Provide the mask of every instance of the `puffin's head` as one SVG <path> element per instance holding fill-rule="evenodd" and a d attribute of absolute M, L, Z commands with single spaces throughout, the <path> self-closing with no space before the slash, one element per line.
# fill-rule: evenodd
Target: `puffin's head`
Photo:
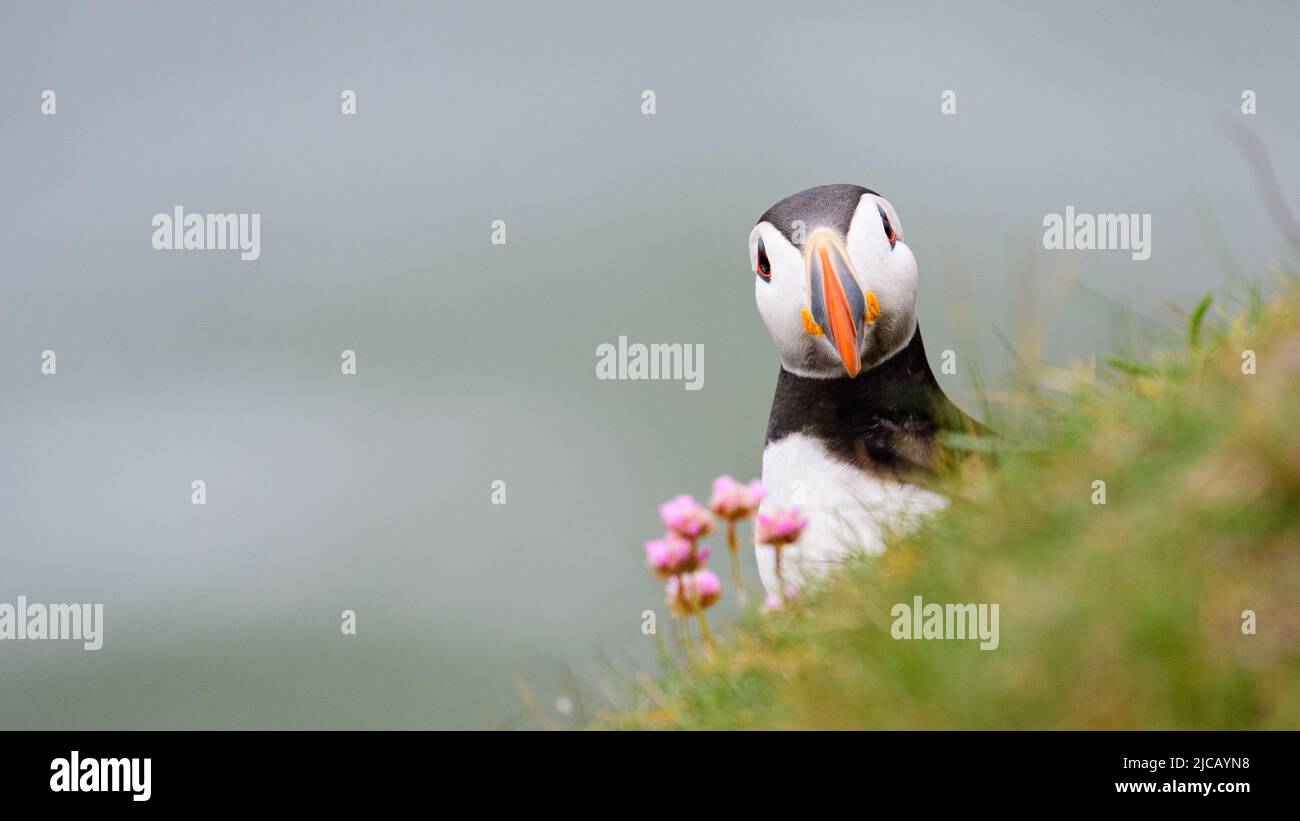
<path fill-rule="evenodd" d="M 756 299 L 761 316 L 777 346 L 785 369 L 808 378 L 854 377 L 898 352 L 911 339 L 916 323 L 917 263 L 903 239 L 901 224 L 891 203 L 871 190 L 852 184 L 813 187 L 786 198 L 769 208 L 751 232 L 749 250 L 751 268 L 756 272 Z"/>

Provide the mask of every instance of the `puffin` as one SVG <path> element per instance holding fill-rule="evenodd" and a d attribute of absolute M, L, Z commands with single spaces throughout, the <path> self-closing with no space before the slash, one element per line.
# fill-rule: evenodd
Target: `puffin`
<path fill-rule="evenodd" d="M 947 452 L 940 438 L 945 429 L 983 435 L 989 430 L 960 410 L 942 391 L 927 361 L 916 312 L 918 267 L 893 204 L 874 191 L 851 183 L 813 187 L 780 200 L 760 216 L 749 237 L 749 257 L 759 314 L 779 352 L 780 366 L 762 453 L 762 480 L 767 492 L 758 510 L 761 515 L 795 507 L 808 519 L 799 540 L 782 548 L 779 582 L 773 546 L 755 544 L 759 571 L 767 594 L 784 599 L 789 591 L 816 580 L 854 554 L 880 555 L 889 536 L 908 532 L 946 505 L 946 499 L 928 485 Z"/>

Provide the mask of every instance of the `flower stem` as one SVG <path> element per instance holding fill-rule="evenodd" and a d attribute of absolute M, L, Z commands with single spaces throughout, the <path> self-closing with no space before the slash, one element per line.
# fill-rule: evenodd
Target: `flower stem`
<path fill-rule="evenodd" d="M 777 579 L 780 592 L 780 597 L 783 605 L 788 603 L 787 590 L 783 579 L 781 563 L 782 549 L 782 545 L 778 544 L 774 544 L 775 556 L 775 572 Z"/>
<path fill-rule="evenodd" d="M 727 519 L 727 535 L 733 581 L 739 599 L 743 602 L 745 593 L 742 580 L 735 525 L 735 519 Z"/>
<path fill-rule="evenodd" d="M 697 607 L 695 611 L 703 643 L 711 650 L 714 646 L 714 640 L 702 607 Z"/>
<path fill-rule="evenodd" d="M 693 650 L 693 642 L 690 629 L 689 621 L 682 617 L 674 616 L 673 619 L 676 629 L 678 640 L 681 645 L 688 653 Z"/>

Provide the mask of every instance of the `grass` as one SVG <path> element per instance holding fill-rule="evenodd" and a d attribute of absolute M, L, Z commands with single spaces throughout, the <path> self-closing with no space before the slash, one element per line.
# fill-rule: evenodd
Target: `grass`
<path fill-rule="evenodd" d="M 1206 299 L 1189 316 L 1186 348 L 1144 363 L 1115 360 L 1097 376 L 1080 371 L 1070 391 L 1029 391 L 1037 416 L 1052 420 L 1037 445 L 970 456 L 941 481 L 952 504 L 918 533 L 896 540 L 881 558 L 854 560 L 819 590 L 809 591 L 798 612 L 749 616 L 725 635 L 714 655 L 693 654 L 638 689 L 632 708 L 602 717 L 599 726 L 622 728 L 1300 728 L 1300 289 L 1290 283 L 1283 297 L 1230 316 L 1217 316 Z M 917 596 L 936 603 L 998 603 L 1000 611 L 1000 647 L 982 652 L 977 641 L 904 641 L 891 639 L 891 606 Z M 1245 349 L 1256 351 L 1257 373 L 1242 373 Z M 1105 481 L 1105 504 L 1093 504 L 1095 480 Z M 1255 635 L 1242 632 L 1247 609 L 1255 613 Z"/>

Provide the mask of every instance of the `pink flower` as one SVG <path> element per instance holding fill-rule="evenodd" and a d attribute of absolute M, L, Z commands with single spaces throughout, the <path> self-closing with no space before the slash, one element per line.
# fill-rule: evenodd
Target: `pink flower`
<path fill-rule="evenodd" d="M 714 480 L 712 486 L 712 495 L 709 506 L 713 512 L 724 519 L 733 520 L 745 518 L 753 514 L 765 495 L 765 489 L 758 479 L 751 480 L 748 484 L 742 484 L 728 475 L 721 475 Z"/>
<path fill-rule="evenodd" d="M 722 587 L 719 577 L 708 569 L 701 569 L 694 572 L 672 577 L 668 580 L 666 588 L 666 603 L 670 610 L 677 614 L 689 613 L 708 608 L 720 598 Z"/>
<path fill-rule="evenodd" d="M 760 513 L 757 518 L 755 538 L 758 543 L 780 547 L 798 540 L 808 523 L 807 517 L 800 515 L 796 506 L 768 514 Z"/>
<path fill-rule="evenodd" d="M 696 549 L 691 541 L 669 531 L 662 539 L 647 541 L 645 547 L 647 565 L 661 578 L 668 578 L 684 572 L 693 571 L 708 558 L 709 552 L 707 548 Z"/>
<path fill-rule="evenodd" d="M 713 529 L 713 522 L 709 512 L 700 506 L 691 496 L 684 494 L 673 498 L 660 506 L 659 513 L 664 525 L 670 530 L 682 537 L 693 540 L 709 534 Z"/>
<path fill-rule="evenodd" d="M 768 595 L 765 600 L 763 608 L 765 612 L 774 612 L 782 609 L 786 603 L 795 599 L 798 591 L 796 587 L 792 585 L 786 587 L 786 595 L 784 601 L 781 597 L 774 595 Z"/>
<path fill-rule="evenodd" d="M 687 578 L 693 580 L 701 606 L 706 608 L 711 606 L 719 600 L 722 592 L 722 585 L 718 575 L 707 569 L 700 569 Z"/>

